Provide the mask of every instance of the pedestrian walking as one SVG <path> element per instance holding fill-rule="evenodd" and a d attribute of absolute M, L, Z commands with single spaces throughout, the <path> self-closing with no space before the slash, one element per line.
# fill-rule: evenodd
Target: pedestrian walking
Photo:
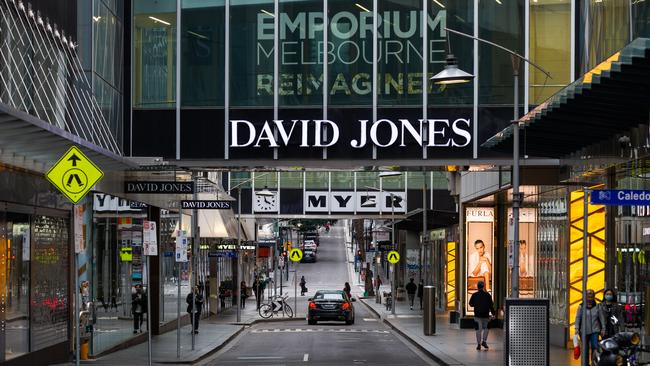
<path fill-rule="evenodd" d="M 142 332 L 141 327 L 142 327 L 144 315 L 147 311 L 147 300 L 146 295 L 143 291 L 141 284 L 135 284 L 135 292 L 132 296 L 132 313 L 134 322 L 133 325 L 133 332 L 134 334 Z"/>
<path fill-rule="evenodd" d="M 247 296 L 246 291 L 247 286 L 245 281 L 241 281 L 240 286 L 240 292 L 241 290 L 240 297 L 240 305 L 242 309 L 244 309 Z"/>
<path fill-rule="evenodd" d="M 419 299 L 420 306 L 420 310 L 424 309 L 423 308 L 423 295 L 424 285 L 423 280 L 420 280 L 417 290 L 417 296 Z"/>
<path fill-rule="evenodd" d="M 350 284 L 347 282 L 345 282 L 343 290 L 348 297 L 348 299 L 352 299 L 351 288 Z"/>
<path fill-rule="evenodd" d="M 414 282 L 414 278 L 411 278 L 409 283 L 406 285 L 406 289 L 409 301 L 410 306 L 410 310 L 413 310 L 414 298 L 417 291 L 417 286 Z"/>
<path fill-rule="evenodd" d="M 605 332 L 604 339 L 613 337 L 616 334 L 621 330 L 623 319 L 622 306 L 617 301 L 617 297 L 615 291 L 612 289 L 607 289 L 604 293 L 603 301 L 599 304 L 600 310 L 605 321 L 605 326 L 604 328 Z"/>
<path fill-rule="evenodd" d="M 605 325 L 606 323 L 603 312 L 596 302 L 594 289 L 587 289 L 587 305 L 581 303 L 578 307 L 575 320 L 575 334 L 581 337 L 583 328 L 582 327 L 586 328 L 587 339 L 582 341 L 582 347 L 586 347 L 588 357 L 590 362 L 592 359 L 594 350 L 598 350 L 598 335 L 605 336 Z M 583 311 L 586 311 L 586 324 L 583 324 Z"/>
<path fill-rule="evenodd" d="M 304 296 L 305 293 L 309 291 L 308 290 L 306 286 L 306 280 L 304 276 L 301 276 L 300 284 L 301 292 L 301 296 Z"/>
<path fill-rule="evenodd" d="M 262 298 L 264 291 L 265 285 L 264 287 L 264 283 L 259 277 L 257 278 L 256 278 L 253 286 L 254 288 L 256 299 L 256 309 L 259 310 L 261 303 Z"/>
<path fill-rule="evenodd" d="M 203 295 L 199 292 L 199 287 L 194 285 L 193 291 L 188 294 L 186 298 L 186 302 L 188 306 L 186 310 L 190 316 L 191 322 L 193 326 L 193 332 L 198 335 L 199 322 L 204 301 Z"/>
<path fill-rule="evenodd" d="M 491 295 L 485 290 L 485 284 L 482 280 L 477 283 L 478 292 L 476 292 L 470 297 L 469 304 L 474 310 L 474 320 L 476 324 L 476 332 L 477 350 L 481 350 L 481 346 L 488 350 L 489 348 L 487 344 L 488 332 L 488 325 L 490 318 L 490 313 L 496 315 Z"/>

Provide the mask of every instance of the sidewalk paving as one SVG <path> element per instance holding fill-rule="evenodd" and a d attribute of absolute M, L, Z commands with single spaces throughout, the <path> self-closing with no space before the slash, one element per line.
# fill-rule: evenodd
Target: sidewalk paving
<path fill-rule="evenodd" d="M 426 337 L 423 333 L 423 312 L 419 309 L 410 310 L 406 301 L 397 301 L 396 315 L 392 315 L 386 309 L 384 304 L 376 303 L 375 298 L 362 298 L 364 290 L 363 284 L 359 282 L 355 272 L 353 259 L 349 244 L 346 249 L 348 265 L 354 294 L 368 307 L 387 324 L 437 361 L 444 365 L 491 366 L 499 366 L 504 364 L 504 335 L 502 329 L 490 329 L 488 340 L 489 350 L 476 351 L 475 331 L 470 329 L 459 329 L 458 324 L 449 324 L 448 313 L 439 313 L 436 317 L 436 335 Z M 558 347 L 550 347 L 550 365 L 561 365 L 580 366 L 579 361 L 573 360 L 572 351 Z M 390 291 L 390 285 L 386 282 L 379 291 Z M 418 309 L 420 305 L 416 300 L 415 304 Z"/>

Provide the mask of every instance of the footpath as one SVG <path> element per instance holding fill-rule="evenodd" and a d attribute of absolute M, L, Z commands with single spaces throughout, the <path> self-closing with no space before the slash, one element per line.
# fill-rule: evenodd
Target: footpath
<path fill-rule="evenodd" d="M 351 247 L 351 239 L 346 229 L 346 253 L 351 282 L 353 289 L 353 294 L 385 323 L 437 362 L 443 365 L 492 366 L 504 366 L 504 334 L 502 329 L 490 329 L 488 340 L 489 350 L 477 351 L 475 333 L 473 329 L 460 329 L 458 324 L 450 324 L 448 313 L 437 313 L 436 318 L 436 331 L 434 336 L 425 336 L 423 330 L 423 313 L 416 298 L 414 310 L 410 310 L 408 301 L 398 301 L 395 313 L 393 316 L 383 303 L 377 303 L 374 297 L 363 298 L 364 286 L 360 283 L 358 273 L 354 271 L 354 258 Z M 549 365 L 558 365 L 579 366 L 580 362 L 573 359 L 571 350 L 558 347 L 551 347 Z M 387 280 L 380 288 L 380 294 L 384 291 L 389 292 L 391 288 Z"/>
<path fill-rule="evenodd" d="M 294 318 L 287 318 L 277 314 L 268 319 L 262 319 L 256 309 L 256 300 L 253 296 L 247 299 L 245 308 L 241 310 L 241 321 L 237 322 L 236 307 L 232 307 L 223 312 L 201 320 L 199 326 L 199 334 L 195 334 L 195 344 L 193 350 L 191 342 L 192 338 L 190 325 L 182 326 L 180 331 L 181 339 L 180 345 L 181 355 L 177 358 L 177 332 L 175 328 L 168 332 L 152 337 L 152 364 L 174 365 L 194 364 L 219 351 L 248 327 L 258 322 L 267 322 L 292 320 L 305 321 L 308 296 L 294 298 L 294 285 L 290 274 L 290 281 L 283 283 L 284 294 L 289 293 L 288 303 L 294 309 Z M 96 359 L 81 361 L 82 364 L 127 366 L 134 365 L 148 365 L 148 345 L 145 337 L 145 342 L 114 352 Z M 184 303 L 182 310 L 184 315 L 185 308 Z M 73 365 L 73 361 L 64 365 Z"/>

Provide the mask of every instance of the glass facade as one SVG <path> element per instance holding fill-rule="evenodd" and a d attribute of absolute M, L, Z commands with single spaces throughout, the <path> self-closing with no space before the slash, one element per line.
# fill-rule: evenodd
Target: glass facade
<path fill-rule="evenodd" d="M 133 2 L 133 77 L 132 85 L 133 101 L 133 108 L 174 108 L 176 100 L 176 0 L 141 0 Z"/>
<path fill-rule="evenodd" d="M 124 85 L 124 27 L 123 23 L 124 13 L 123 4 L 114 0 L 94 0 L 78 2 L 78 36 L 81 46 L 79 51 L 82 61 L 83 68 L 92 84 L 95 98 L 111 132 L 115 137 L 121 147 L 122 146 L 124 135 L 123 111 Z"/>

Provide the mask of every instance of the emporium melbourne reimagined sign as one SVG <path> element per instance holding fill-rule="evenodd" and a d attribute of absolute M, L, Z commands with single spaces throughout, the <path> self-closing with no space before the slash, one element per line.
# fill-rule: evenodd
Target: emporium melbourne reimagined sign
<path fill-rule="evenodd" d="M 372 92 L 373 22 L 372 11 L 338 11 L 329 17 L 328 40 L 326 46 L 323 41 L 323 12 L 280 13 L 278 58 L 280 66 L 279 95 L 307 95 L 322 94 L 323 83 L 327 83 L 330 95 L 347 95 L 370 96 Z M 421 66 L 424 58 L 422 47 L 423 32 L 428 31 L 426 58 L 430 64 L 444 64 L 445 29 L 448 11 L 443 10 L 427 15 L 426 25 L 423 24 L 422 11 L 413 10 L 405 11 L 392 10 L 379 12 L 377 54 L 381 72 L 378 76 L 378 93 L 382 95 L 420 95 L 423 88 Z M 274 15 L 267 12 L 259 12 L 257 16 L 257 31 L 255 44 L 257 91 L 258 96 L 273 95 L 273 73 L 272 69 L 274 53 Z M 329 80 L 323 80 L 322 66 L 325 61 L 329 66 Z M 427 93 L 431 93 L 433 88 L 430 82 Z"/>
<path fill-rule="evenodd" d="M 458 118 L 456 119 L 432 119 L 412 121 L 407 119 L 380 119 L 373 123 L 368 120 L 357 120 L 356 134 L 346 143 L 355 148 L 362 148 L 367 146 L 388 147 L 405 147 L 414 143 L 420 146 L 435 147 L 464 148 L 472 142 L 472 128 L 470 118 Z M 230 148 L 269 147 L 273 148 L 294 145 L 299 141 L 299 148 L 314 148 L 334 147 L 338 144 L 341 135 L 338 124 L 333 121 L 324 119 L 322 120 L 273 120 L 255 124 L 247 120 L 230 120 Z"/>

